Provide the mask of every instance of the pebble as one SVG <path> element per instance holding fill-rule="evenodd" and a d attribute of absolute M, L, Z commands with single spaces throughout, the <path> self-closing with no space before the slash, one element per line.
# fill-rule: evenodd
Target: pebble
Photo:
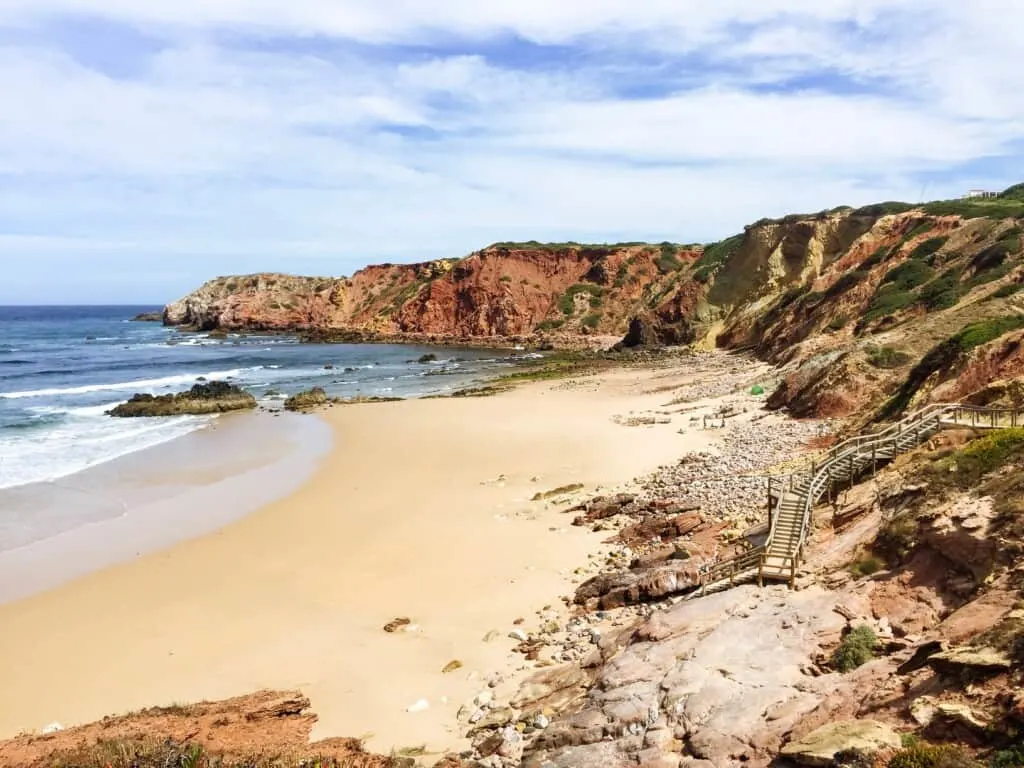
<path fill-rule="evenodd" d="M 477 694 L 474 698 L 473 703 L 478 707 L 485 707 L 491 704 L 494 699 L 493 693 L 488 689 Z"/>
<path fill-rule="evenodd" d="M 525 642 L 528 640 L 528 636 L 526 632 L 519 628 L 513 630 L 509 633 L 509 637 L 516 640 L 520 642 Z"/>
<path fill-rule="evenodd" d="M 410 713 L 416 713 L 420 712 L 425 711 L 430 707 L 429 701 L 425 699 L 421 699 L 416 702 L 408 707 L 406 711 Z"/>

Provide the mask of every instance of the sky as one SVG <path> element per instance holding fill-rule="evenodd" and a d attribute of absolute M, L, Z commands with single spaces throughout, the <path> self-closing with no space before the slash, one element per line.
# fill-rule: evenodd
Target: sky
<path fill-rule="evenodd" d="M 461 256 L 498 240 L 705 242 L 728 236 L 757 218 L 893 199 L 913 201 L 957 196 L 973 187 L 1000 189 L 1024 179 L 1024 95 L 1019 72 L 1024 56 L 1024 3 L 1012 0 L 438 0 L 0 0 L 0 303 L 166 303 L 216 275 L 268 271 L 344 276 L 367 264 Z"/>

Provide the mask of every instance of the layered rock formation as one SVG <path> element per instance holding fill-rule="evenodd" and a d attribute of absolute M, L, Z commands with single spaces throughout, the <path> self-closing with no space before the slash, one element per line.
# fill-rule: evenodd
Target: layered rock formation
<path fill-rule="evenodd" d="M 275 274 L 217 278 L 164 310 L 165 323 L 200 330 L 276 330 L 311 331 L 325 338 L 390 337 L 413 334 L 429 336 L 479 339 L 524 336 L 538 332 L 579 334 L 620 333 L 633 315 L 647 307 L 652 290 L 661 291 L 666 304 L 675 284 L 700 254 L 699 249 L 664 244 L 656 246 L 627 244 L 615 246 L 548 245 L 528 244 L 496 244 L 462 259 L 403 265 L 370 266 L 347 278 L 309 278 Z M 676 307 L 673 311 L 681 318 L 690 316 L 696 307 Z"/>
<path fill-rule="evenodd" d="M 624 336 L 620 349 L 682 344 L 754 349 L 760 358 L 784 366 L 785 380 L 771 404 L 805 416 L 842 416 L 876 410 L 897 395 L 886 416 L 934 396 L 972 397 L 995 378 L 1007 379 L 1024 368 L 1020 345 L 1001 338 L 1024 325 L 1024 258 L 1020 224 L 1024 205 L 1010 196 L 985 203 L 944 202 L 918 206 L 891 203 L 755 222 L 733 238 L 703 246 L 628 244 L 597 246 L 529 243 L 492 245 L 463 259 L 368 267 L 347 278 L 307 278 L 276 274 L 218 278 L 164 310 L 165 323 L 201 330 L 294 331 L 316 341 L 396 340 L 493 342 L 503 340 L 568 346 L 603 335 Z"/>

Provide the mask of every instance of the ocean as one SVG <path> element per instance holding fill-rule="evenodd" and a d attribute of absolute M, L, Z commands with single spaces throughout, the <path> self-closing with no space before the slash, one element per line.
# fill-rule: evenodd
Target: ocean
<path fill-rule="evenodd" d="M 158 323 L 133 322 L 131 318 L 154 307 L 0 307 L 0 489 L 59 479 L 114 459 L 161 444 L 203 428 L 218 417 L 179 417 L 163 419 L 115 419 L 105 412 L 138 392 L 161 394 L 186 390 L 201 378 L 227 380 L 254 393 L 264 406 L 279 407 L 285 396 L 318 385 L 334 396 L 380 396 L 413 397 L 451 391 L 474 384 L 522 360 L 522 355 L 486 350 L 439 348 L 399 345 L 335 345 L 301 344 L 295 337 L 235 334 L 222 339 L 163 327 Z M 426 363 L 416 362 L 423 354 L 436 354 L 437 360 Z"/>

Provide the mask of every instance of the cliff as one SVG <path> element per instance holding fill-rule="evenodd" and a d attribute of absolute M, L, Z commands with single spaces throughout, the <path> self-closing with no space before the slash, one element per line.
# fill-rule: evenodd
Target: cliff
<path fill-rule="evenodd" d="M 370 266 L 347 278 L 313 278 L 274 274 L 217 278 L 164 310 L 164 323 L 202 330 L 310 331 L 326 335 L 348 333 L 390 337 L 415 334 L 452 338 L 487 338 L 524 336 L 536 333 L 586 334 L 603 333 L 622 334 L 631 317 L 649 307 L 655 294 L 669 314 L 681 320 L 692 314 L 695 306 L 672 306 L 669 295 L 701 254 L 699 249 L 671 245 L 626 244 L 610 246 L 526 244 L 497 244 L 458 260 L 441 260 L 419 264 Z"/>
<path fill-rule="evenodd" d="M 759 357 L 782 366 L 784 380 L 770 401 L 773 407 L 788 407 L 798 415 L 845 415 L 877 409 L 882 417 L 938 393 L 972 398 L 986 385 L 1024 367 L 1019 345 L 1002 338 L 1024 325 L 1024 303 L 1020 298 L 1024 205 L 1015 186 L 995 200 L 938 202 L 918 206 L 890 203 L 757 221 L 726 241 L 700 246 L 632 243 L 592 246 L 576 244 L 498 243 L 464 258 L 407 265 L 372 265 L 347 278 L 307 278 L 276 274 L 218 278 L 164 310 L 165 323 L 203 330 L 297 331 L 322 340 L 402 339 L 531 340 L 566 346 L 587 336 L 628 334 L 626 344 L 694 344 L 732 349 L 752 348 Z"/>

